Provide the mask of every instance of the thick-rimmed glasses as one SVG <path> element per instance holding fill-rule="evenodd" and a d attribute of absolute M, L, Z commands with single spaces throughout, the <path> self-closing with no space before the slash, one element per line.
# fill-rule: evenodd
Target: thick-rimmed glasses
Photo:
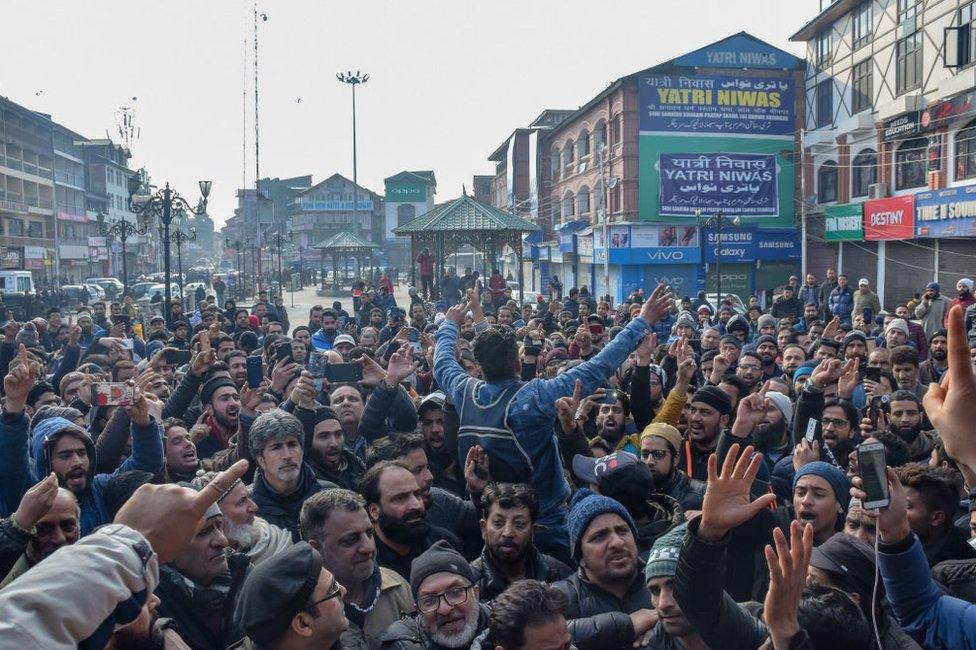
<path fill-rule="evenodd" d="M 442 598 L 450 607 L 464 603 L 467 599 L 470 586 L 463 587 L 454 587 L 438 594 L 426 594 L 419 597 L 416 602 L 419 611 L 423 613 L 430 613 L 437 610 Z"/>
<path fill-rule="evenodd" d="M 337 580 L 333 579 L 332 583 L 326 596 L 321 599 L 310 604 L 304 609 L 308 611 L 313 610 L 320 604 L 331 599 L 338 597 L 341 593 L 341 585 Z"/>

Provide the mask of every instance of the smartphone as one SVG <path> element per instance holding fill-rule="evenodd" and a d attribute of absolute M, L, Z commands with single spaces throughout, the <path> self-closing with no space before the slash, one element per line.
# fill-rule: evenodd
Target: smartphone
<path fill-rule="evenodd" d="M 332 382 L 357 382 L 362 380 L 362 363 L 330 363 L 325 366 L 325 378 Z"/>
<path fill-rule="evenodd" d="M 886 472 L 886 457 L 884 445 L 878 441 L 869 443 L 863 443 L 857 447 L 858 470 L 862 481 L 862 487 L 866 494 L 863 504 L 864 509 L 875 509 L 889 506 L 890 496 Z"/>
<path fill-rule="evenodd" d="M 874 382 L 879 382 L 881 377 L 881 368 L 868 366 L 865 370 L 865 378 Z"/>
<path fill-rule="evenodd" d="M 191 358 L 191 352 L 188 350 L 183 350 L 167 349 L 165 352 L 165 358 L 167 365 L 173 365 L 180 366 L 189 363 Z"/>
<path fill-rule="evenodd" d="M 701 354 L 701 343 L 700 339 L 688 339 L 687 342 L 696 354 Z"/>
<path fill-rule="evenodd" d="M 865 325 L 870 326 L 872 323 L 872 310 L 869 308 L 864 308 L 862 311 L 862 315 Z"/>
<path fill-rule="evenodd" d="M 804 436 L 808 443 L 812 444 L 816 437 L 816 432 L 818 421 L 814 418 L 809 418 Z"/>
<path fill-rule="evenodd" d="M 132 403 L 133 396 L 132 387 L 122 382 L 97 382 L 92 384 L 92 390 L 91 403 L 95 406 L 126 406 Z"/>
<path fill-rule="evenodd" d="M 261 356 L 248 356 L 246 360 L 246 373 L 247 383 L 250 388 L 257 388 L 260 386 L 263 379 L 263 369 Z"/>
<path fill-rule="evenodd" d="M 290 342 L 283 342 L 276 345 L 275 351 L 277 360 L 285 364 L 290 363 L 294 361 L 292 346 Z"/>
<path fill-rule="evenodd" d="M 411 343 L 419 342 L 420 338 L 420 334 L 419 331 L 411 327 L 409 330 L 408 338 Z"/>

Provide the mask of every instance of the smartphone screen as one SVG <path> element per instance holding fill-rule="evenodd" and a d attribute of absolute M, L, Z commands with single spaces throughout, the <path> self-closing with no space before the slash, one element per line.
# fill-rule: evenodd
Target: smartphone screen
<path fill-rule="evenodd" d="M 356 382 L 362 380 L 362 363 L 330 363 L 325 368 L 325 377 L 331 382 Z"/>
<path fill-rule="evenodd" d="M 866 494 L 863 504 L 864 509 L 876 509 L 889 505 L 890 497 L 886 473 L 886 460 L 884 444 L 879 443 L 864 443 L 857 447 L 858 468 L 862 483 L 862 487 Z"/>
<path fill-rule="evenodd" d="M 881 373 L 881 369 L 878 367 L 874 367 L 868 366 L 865 370 L 865 378 L 872 381 L 876 382 L 880 382 Z"/>
<path fill-rule="evenodd" d="M 818 422 L 815 418 L 809 418 L 807 425 L 805 435 L 806 440 L 810 443 L 814 441 L 816 434 L 816 430 Z"/>
<path fill-rule="evenodd" d="M 248 386 L 252 388 L 256 388 L 260 386 L 263 378 L 262 359 L 257 356 L 249 356 L 246 360 L 246 374 Z"/>
<path fill-rule="evenodd" d="M 191 356 L 190 350 L 166 350 L 165 357 L 167 365 L 173 365 L 180 366 L 189 363 Z"/>
<path fill-rule="evenodd" d="M 283 342 L 278 344 L 275 350 L 278 361 L 286 364 L 293 361 L 293 350 L 290 342 Z"/>
<path fill-rule="evenodd" d="M 869 308 L 865 308 L 862 310 L 862 314 L 864 321 L 865 325 L 871 326 L 872 320 L 872 310 Z"/>
<path fill-rule="evenodd" d="M 91 403 L 95 406 L 109 406 L 128 405 L 132 403 L 133 394 L 130 386 L 121 382 L 97 382 L 92 384 L 92 396 Z"/>

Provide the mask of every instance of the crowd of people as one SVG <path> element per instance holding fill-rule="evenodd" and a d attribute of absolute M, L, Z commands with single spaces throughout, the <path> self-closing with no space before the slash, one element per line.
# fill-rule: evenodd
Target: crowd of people
<path fill-rule="evenodd" d="M 853 289 L 843 274 L 790 279 L 771 306 L 676 296 L 663 284 L 618 304 L 551 282 L 549 295 L 520 305 L 503 282 L 448 270 L 434 299 L 431 268 L 421 268 L 422 285 L 401 308 L 381 278 L 375 290 L 358 285 L 353 305 L 314 306 L 306 323 L 291 323 L 280 297 L 261 294 L 247 307 L 207 294 L 186 314 L 177 300 L 172 313 L 144 317 L 113 300 L 22 321 L 0 319 L 3 403 L 0 415 L 0 648 L 274 648 L 543 650 L 976 648 L 976 392 L 973 281 L 962 278 L 951 301 L 936 283 L 887 314 L 865 278 Z M 880 442 L 887 463 L 888 505 L 872 510 L 859 471 L 858 446 Z"/>

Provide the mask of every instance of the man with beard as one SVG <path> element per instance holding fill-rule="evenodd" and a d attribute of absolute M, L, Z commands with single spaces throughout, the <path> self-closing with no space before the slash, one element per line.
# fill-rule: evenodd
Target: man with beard
<path fill-rule="evenodd" d="M 203 385 L 200 394 L 200 402 L 204 409 L 204 422 L 209 430 L 209 434 L 197 443 L 197 453 L 202 458 L 209 458 L 217 452 L 227 448 L 232 437 L 238 433 L 240 421 L 241 401 L 236 383 L 225 376 L 212 378 Z"/>
<path fill-rule="evenodd" d="M 942 295 L 939 283 L 935 282 L 930 282 L 914 311 L 915 318 L 920 319 L 925 334 L 930 337 L 936 332 L 944 328 L 945 315 L 948 311 L 949 299 Z"/>
<path fill-rule="evenodd" d="M 896 435 L 906 443 L 911 462 L 925 462 L 930 458 L 933 447 L 938 440 L 938 435 L 936 431 L 922 431 L 922 411 L 921 402 L 913 392 L 904 390 L 897 390 L 889 396 L 889 400 L 885 407 L 888 417 L 888 430 Z"/>
<path fill-rule="evenodd" d="M 418 408 L 419 431 L 424 437 L 425 449 L 433 479 L 434 486 L 448 491 L 459 496 L 463 496 L 463 484 L 456 452 L 450 449 L 447 445 L 444 422 L 444 409 L 445 395 L 439 390 L 424 397 Z"/>
<path fill-rule="evenodd" d="M 946 560 L 971 560 L 976 557 L 976 551 L 952 523 L 959 505 L 959 493 L 956 483 L 958 475 L 942 469 L 915 465 L 907 465 L 894 470 L 903 491 L 902 507 L 907 510 L 907 521 L 912 533 L 918 536 L 930 567 Z M 883 541 L 887 541 L 883 527 L 881 533 Z"/>
<path fill-rule="evenodd" d="M 741 379 L 746 389 L 747 394 L 758 390 L 764 377 L 763 360 L 758 352 L 750 351 L 752 352 L 743 352 L 740 357 L 734 374 Z M 719 367 L 718 362 L 715 362 L 715 368 Z M 716 371 L 713 368 L 713 377 Z"/>
<path fill-rule="evenodd" d="M 300 520 L 302 536 L 321 556 L 323 566 L 334 574 L 337 581 L 345 587 L 346 592 L 343 597 L 345 614 L 350 626 L 343 634 L 339 647 L 377 647 L 381 633 L 399 619 L 402 612 L 413 610 L 414 602 L 406 580 L 393 570 L 379 566 L 376 560 L 376 546 L 374 538 L 374 527 L 366 511 L 364 499 L 354 492 L 343 489 L 331 489 L 321 491 L 306 501 L 302 508 Z"/>
<path fill-rule="evenodd" d="M 897 382 L 899 390 L 912 392 L 920 401 L 929 387 L 920 383 L 920 366 L 918 350 L 906 345 L 900 345 L 891 350 L 891 371 Z"/>
<path fill-rule="evenodd" d="M 403 577 L 409 576 L 411 564 L 419 555 L 435 541 L 446 540 L 455 548 L 461 548 L 461 544 L 455 536 L 447 530 L 431 526 L 427 519 L 422 487 L 404 462 L 385 460 L 373 465 L 364 475 L 360 490 L 365 500 L 368 513 L 375 527 L 377 558 L 379 564 L 395 571 Z"/>
<path fill-rule="evenodd" d="M 858 330 L 852 330 L 844 336 L 840 351 L 845 360 L 856 359 L 858 368 L 860 369 L 866 366 L 868 352 L 865 334 Z"/>
<path fill-rule="evenodd" d="M 338 333 L 338 316 L 334 310 L 330 309 L 326 309 L 322 311 L 321 322 L 321 326 L 312 336 L 312 344 L 317 350 L 324 351 L 332 349 L 333 343 Z"/>
<path fill-rule="evenodd" d="M 929 340 L 929 357 L 919 365 L 919 383 L 926 387 L 931 383 L 941 382 L 943 376 L 948 368 L 947 356 L 948 342 L 946 330 L 938 330 L 931 334 Z"/>
<path fill-rule="evenodd" d="M 573 557 L 579 564 L 579 570 L 570 577 L 554 584 L 566 596 L 568 604 L 566 614 L 573 643 L 579 648 L 629 648 L 651 630 L 658 619 L 651 607 L 650 593 L 640 573 L 636 541 L 637 528 L 628 511 L 618 501 L 583 488 L 574 495 L 569 516 L 569 532 Z"/>
<path fill-rule="evenodd" d="M 428 650 L 481 648 L 487 633 L 489 609 L 478 602 L 480 596 L 473 569 L 467 561 L 444 541 L 440 541 L 416 558 L 410 572 L 410 587 L 415 600 L 417 615 L 413 618 L 405 618 L 392 624 L 381 636 L 382 647 L 392 650 Z"/>
<path fill-rule="evenodd" d="M 182 420 L 175 418 L 168 418 L 162 422 L 164 446 L 166 475 L 169 482 L 191 481 L 195 477 L 200 464 L 196 448 Z"/>
<path fill-rule="evenodd" d="M 258 467 L 252 487 L 252 498 L 258 507 L 258 512 L 265 520 L 290 532 L 294 541 L 300 540 L 299 517 L 302 504 L 309 497 L 322 489 L 336 487 L 333 483 L 318 480 L 310 466 L 303 462 L 303 444 L 305 436 L 301 422 L 295 416 L 278 409 L 274 409 L 257 417 L 248 434 L 249 449 Z"/>
<path fill-rule="evenodd" d="M 731 398 L 716 386 L 705 386 L 694 393 L 689 402 L 688 413 L 688 438 L 684 441 L 682 461 L 685 470 L 689 477 L 699 480 L 707 480 L 707 458 L 716 450 L 719 434 L 728 424 L 732 410 Z M 745 363 L 755 363 L 758 367 L 758 362 L 754 357 Z"/>
<path fill-rule="evenodd" d="M 567 577 L 573 570 L 555 558 L 541 553 L 534 547 L 533 536 L 538 510 L 538 499 L 533 489 L 526 484 L 490 484 L 485 488 L 481 501 L 484 516 L 480 521 L 481 534 L 484 541 L 484 548 L 480 556 L 472 564 L 482 600 L 491 601 L 517 581 L 529 579 L 551 583 Z"/>
<path fill-rule="evenodd" d="M 653 478 L 653 491 L 668 495 L 680 504 L 685 511 L 697 511 L 701 509 L 705 491 L 705 482 L 690 478 L 686 473 L 679 468 L 678 451 L 682 446 L 681 433 L 674 427 L 665 423 L 652 423 L 642 431 L 640 442 L 640 458 L 651 470 Z"/>
<path fill-rule="evenodd" d="M 659 624 L 655 625 L 648 644 L 649 648 L 672 649 L 706 648 L 705 643 L 685 616 L 674 596 L 675 576 L 683 538 L 687 530 L 687 524 L 676 527 L 655 541 L 644 571 L 644 576 L 650 592 L 652 605 L 659 619 Z"/>
<path fill-rule="evenodd" d="M 314 380 L 306 370 L 292 394 L 292 402 L 300 392 L 301 396 L 293 413 L 301 421 L 305 431 L 306 462 L 314 470 L 316 478 L 332 482 L 338 486 L 355 490 L 366 468 L 361 460 L 345 447 L 343 430 L 337 414 L 332 408 L 316 404 L 314 400 Z"/>
<path fill-rule="evenodd" d="M 957 297 L 950 300 L 946 309 L 942 327 L 946 329 L 948 315 L 954 305 L 960 305 L 965 315 L 969 306 L 976 304 L 976 298 L 973 294 L 974 281 L 969 278 L 963 278 L 958 281 L 956 286 L 957 292 Z"/>
<path fill-rule="evenodd" d="M 752 444 L 756 452 L 761 452 L 770 474 L 779 460 L 789 456 L 793 450 L 793 442 L 790 429 L 793 418 L 793 406 L 788 397 L 782 393 L 768 390 L 765 395 L 759 394 L 750 395 L 739 402 L 734 422 L 729 433 L 729 444 L 738 443 L 743 446 Z"/>
<path fill-rule="evenodd" d="M 50 475 L 26 493 L 13 517 L 12 531 L 5 532 L 4 555 L 9 551 L 12 556 L 17 552 L 11 547 L 16 545 L 21 554 L 0 584 L 1 589 L 42 561 L 60 548 L 77 542 L 80 535 L 79 518 L 80 512 L 77 500 L 72 492 L 57 486 L 57 479 Z"/>
<path fill-rule="evenodd" d="M 235 349 L 224 356 L 223 361 L 227 364 L 231 378 L 238 390 L 242 389 L 246 382 L 246 360 L 247 356 L 243 351 Z"/>
<path fill-rule="evenodd" d="M 111 521 L 102 496 L 111 475 L 133 470 L 145 471 L 155 474 L 162 470 L 164 461 L 159 424 L 150 413 L 150 405 L 145 395 L 135 388 L 133 404 L 125 408 L 131 420 L 132 454 L 112 473 L 93 474 L 96 466 L 95 445 L 87 431 L 61 417 L 48 418 L 36 425 L 28 443 L 28 420 L 25 412 L 27 396 L 35 382 L 34 369 L 23 362 L 4 377 L 6 400 L 0 420 L 0 438 L 4 443 L 1 454 L 6 460 L 0 483 L 0 503 L 18 503 L 29 486 L 34 483 L 28 461 L 28 444 L 32 453 L 36 476 L 43 477 L 54 471 L 60 485 L 75 493 L 81 510 L 81 531 L 83 535 L 91 532 L 98 526 Z M 26 356 L 26 349 L 20 345 L 21 359 Z"/>
<path fill-rule="evenodd" d="M 616 389 L 606 390 L 602 397 L 596 401 L 599 405 L 596 420 L 597 438 L 605 443 L 614 451 L 620 450 L 635 454 L 639 451 L 639 442 L 637 434 L 625 435 L 627 423 L 630 414 L 629 399 L 624 392 Z"/>
<path fill-rule="evenodd" d="M 245 555 L 228 551 L 228 542 L 221 530 L 222 515 L 215 503 L 208 508 L 189 544 L 178 551 L 170 562 L 159 567 L 159 583 L 155 594 L 160 598 L 159 613 L 174 620 L 182 637 L 193 650 L 208 650 L 214 648 L 225 648 L 240 641 L 245 636 L 234 615 L 241 588 L 250 569 L 250 562 Z"/>
<path fill-rule="evenodd" d="M 796 343 L 790 343 L 785 346 L 782 351 L 782 377 L 792 384 L 792 379 L 795 372 L 807 359 L 806 351 L 802 346 Z"/>
<path fill-rule="evenodd" d="M 768 335 L 764 335 L 757 338 L 755 349 L 762 363 L 762 381 L 781 375 L 782 371 L 776 363 L 776 358 L 779 352 L 776 339 Z"/>

